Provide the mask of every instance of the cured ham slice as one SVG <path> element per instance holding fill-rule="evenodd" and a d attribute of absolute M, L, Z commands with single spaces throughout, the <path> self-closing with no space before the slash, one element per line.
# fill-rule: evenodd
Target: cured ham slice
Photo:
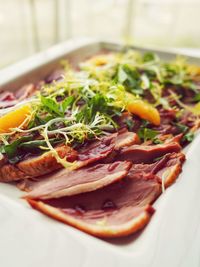
<path fill-rule="evenodd" d="M 161 193 L 161 186 L 159 181 L 156 176 L 152 175 L 147 176 L 142 174 L 125 178 L 118 182 L 98 190 L 91 192 L 69 197 L 65 197 L 57 199 L 41 200 L 35 201 L 37 200 L 27 199 L 27 200 L 32 207 L 46 214 L 47 215 L 65 223 L 75 227 L 90 234 L 101 237 L 116 237 L 125 236 L 135 232 L 143 228 L 148 222 L 154 210 L 151 205 Z"/>
<path fill-rule="evenodd" d="M 56 159 L 53 155 L 52 152 L 46 152 L 40 156 L 34 157 L 29 158 L 18 163 L 14 165 L 8 163 L 4 165 L 0 168 L 0 181 L 5 182 L 15 181 L 23 179 L 26 179 L 39 176 L 44 175 L 58 169 L 62 168 L 62 165 L 58 163 Z M 76 159 L 77 155 L 76 151 L 75 151 L 71 148 L 67 146 L 61 146 L 56 148 L 56 150 L 58 154 L 61 158 L 67 157 L 68 161 L 73 161 Z"/>
<path fill-rule="evenodd" d="M 134 163 L 150 163 L 154 161 L 155 159 L 163 156 L 168 153 L 178 152 L 181 150 L 181 146 L 176 142 L 172 143 L 168 143 L 156 145 L 133 145 L 128 147 L 122 148 L 120 152 L 117 156 L 117 160 L 126 160 L 131 161 Z"/>
<path fill-rule="evenodd" d="M 94 166 L 90 167 L 83 168 L 78 170 L 71 171 L 64 169 L 57 172 L 53 175 L 50 175 L 41 181 L 34 184 L 33 189 L 26 197 L 29 198 L 36 198 L 43 199 L 54 198 L 58 198 L 64 196 L 69 196 L 77 194 L 96 190 L 99 188 L 104 187 L 123 178 L 127 175 L 130 168 L 132 164 L 129 162 L 116 162 L 109 164 L 98 164 Z"/>

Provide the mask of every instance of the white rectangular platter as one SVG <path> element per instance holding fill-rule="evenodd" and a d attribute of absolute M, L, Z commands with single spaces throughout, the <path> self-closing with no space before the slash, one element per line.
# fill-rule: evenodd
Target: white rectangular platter
<path fill-rule="evenodd" d="M 34 210 L 27 205 L 25 201 L 20 199 L 22 192 L 10 184 L 0 184 L 0 267 L 7 267 L 74 267 L 148 267 L 200 267 L 200 136 L 196 136 L 192 144 L 187 148 L 186 155 L 187 159 L 182 172 L 176 183 L 161 195 L 155 204 L 156 211 L 147 227 L 141 232 L 126 238 L 114 240 L 103 240 L 92 237 L 71 227 L 53 220 Z M 61 58 L 66 58 L 74 64 L 102 50 L 120 50 L 123 46 L 114 43 L 93 41 L 86 39 L 72 41 L 58 45 L 33 57 L 0 71 L 0 83 L 1 89 L 15 90 L 27 82 L 33 82 L 41 79 L 57 67 Z M 174 57 L 175 53 L 154 50 L 162 59 L 169 60 Z M 200 58 L 189 57 L 190 62 L 200 65 Z M 142 51 L 150 49 L 136 48 Z"/>

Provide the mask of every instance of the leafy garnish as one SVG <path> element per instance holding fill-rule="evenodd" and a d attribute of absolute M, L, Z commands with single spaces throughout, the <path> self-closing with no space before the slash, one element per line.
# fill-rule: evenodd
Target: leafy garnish
<path fill-rule="evenodd" d="M 188 132 L 186 131 L 190 128 L 189 127 L 183 124 L 179 123 L 175 123 L 174 123 L 176 127 L 177 125 L 177 127 L 180 131 L 182 133 Z"/>
<path fill-rule="evenodd" d="M 200 100 L 200 93 L 197 93 L 193 99 L 195 102 L 199 102 Z"/>
<path fill-rule="evenodd" d="M 152 140 L 154 144 L 163 144 L 163 141 L 158 138 L 156 138 L 156 137 Z"/>
<path fill-rule="evenodd" d="M 25 152 L 34 153 L 38 152 L 44 149 L 45 148 L 47 148 L 46 142 L 43 140 L 33 140 L 35 141 L 30 141 L 22 143 L 19 145 L 19 149 Z M 63 143 L 64 141 L 63 139 L 59 138 L 53 138 L 49 139 L 49 140 L 52 145 L 55 145 L 60 143 Z"/>
<path fill-rule="evenodd" d="M 159 60 L 156 54 L 151 52 L 146 52 L 143 56 L 143 60 L 146 64 L 146 62 L 150 62 Z"/>
<path fill-rule="evenodd" d="M 199 84 L 195 82 L 188 65 L 184 58 L 178 58 L 171 62 L 162 62 L 160 58 L 154 53 L 139 53 L 133 50 L 129 50 L 121 53 L 114 53 L 98 56 L 83 63 L 78 72 L 74 70 L 67 65 L 62 81 L 43 85 L 40 92 L 29 101 L 32 108 L 31 119 L 28 125 L 24 127 L 13 128 L 11 132 L 6 136 L 0 134 L 1 140 L 3 144 L 0 149 L 0 152 L 5 153 L 11 162 L 17 162 L 24 153 L 40 151 L 44 148 L 51 150 L 57 161 L 65 166 L 69 166 L 64 159 L 60 158 L 53 146 L 58 142 L 63 142 L 72 146 L 78 143 L 83 143 L 87 140 L 117 130 L 116 118 L 124 111 L 128 109 L 127 102 L 138 100 L 150 102 L 155 107 L 159 109 L 172 109 L 176 111 L 177 123 L 187 109 L 196 116 L 200 116 L 200 99 Z M 150 140 L 154 143 L 161 143 L 158 135 L 158 131 L 151 129 L 151 124 L 147 121 L 143 120 L 138 133 L 140 137 L 144 142 Z M 15 132 L 39 137 L 40 140 L 23 140 L 22 137 L 11 143 L 12 138 L 8 138 Z M 186 141 L 192 140 L 193 136 L 189 131 L 189 127 L 179 123 L 174 124 L 179 131 L 183 133 Z M 125 123 L 130 131 L 134 130 L 134 121 L 128 119 Z M 193 98 L 189 104 L 183 102 L 188 95 Z M 1 114 L 6 114 L 10 109 L 1 109 Z M 187 90 L 191 91 L 187 95 Z M 190 105 L 192 102 L 197 104 Z"/>
<path fill-rule="evenodd" d="M 145 141 L 152 140 L 152 142 L 157 135 L 158 135 L 158 131 L 147 128 L 142 127 L 138 132 L 138 136 L 141 137 L 139 138 L 145 142 Z"/>
<path fill-rule="evenodd" d="M 82 121 L 87 124 L 91 123 L 94 119 L 97 113 L 98 114 L 99 113 L 104 115 L 105 117 L 105 121 L 107 117 L 108 122 L 109 121 L 114 125 L 112 126 L 117 126 L 112 119 L 113 116 L 118 115 L 119 109 L 120 108 L 111 107 L 113 106 L 109 105 L 109 101 L 106 97 L 99 93 L 97 93 L 91 98 L 86 100 L 86 106 L 85 104 L 81 110 L 80 108 L 80 112 L 77 113 L 76 118 L 78 122 Z"/>
<path fill-rule="evenodd" d="M 119 67 L 117 77 L 118 82 L 124 85 L 128 90 L 129 91 L 135 94 L 141 95 L 143 94 L 143 90 L 141 87 L 141 80 L 140 75 L 137 69 L 131 69 L 128 65 L 124 65 Z"/>
<path fill-rule="evenodd" d="M 74 102 L 74 97 L 72 96 L 70 96 L 66 98 L 60 103 L 53 99 L 54 98 L 45 97 L 41 95 L 41 103 L 43 108 L 49 113 L 54 116 L 57 116 L 64 117 L 65 112 L 68 107 Z"/>
<path fill-rule="evenodd" d="M 60 110 L 60 106 L 59 103 L 57 103 L 54 99 L 47 97 L 45 97 L 41 95 L 41 103 L 44 109 L 49 113 L 53 115 L 62 116 L 63 116 L 63 111 Z"/>
<path fill-rule="evenodd" d="M 133 119 L 126 119 L 125 122 L 129 131 L 132 131 L 134 126 L 134 122 Z"/>
<path fill-rule="evenodd" d="M 61 105 L 61 109 L 63 114 L 63 116 L 65 112 L 68 107 L 73 104 L 74 100 L 75 100 L 74 97 L 75 96 L 70 96 L 66 98 L 62 101 Z"/>
<path fill-rule="evenodd" d="M 189 128 L 189 127 L 180 123 L 176 123 L 175 125 L 177 126 L 181 133 L 184 133 L 184 135 L 182 139 L 182 141 L 186 141 L 191 142 L 194 138 L 194 133 L 192 132 L 188 132 Z"/>
<path fill-rule="evenodd" d="M 32 134 L 31 136 L 25 136 L 18 139 L 10 144 L 2 146 L 1 149 L 1 153 L 5 154 L 7 157 L 9 162 L 13 164 L 15 164 L 21 160 L 24 156 L 26 153 L 35 154 L 42 152 L 43 148 L 41 147 L 47 147 L 46 144 L 47 143 L 43 140 L 37 140 L 31 141 L 33 138 Z M 48 140 L 51 141 L 49 142 L 53 145 L 63 142 L 63 139 L 53 138 Z"/>
<path fill-rule="evenodd" d="M 189 142 L 193 141 L 194 137 L 194 133 L 190 132 L 189 132 L 183 136 L 183 141 L 188 141 Z"/>
<path fill-rule="evenodd" d="M 13 164 L 18 162 L 21 158 L 21 155 L 18 153 L 20 144 L 24 142 L 29 141 L 34 137 L 32 136 L 25 136 L 18 139 L 10 144 L 6 145 L 3 146 L 1 150 L 1 152 L 7 156 L 9 161 L 9 162 Z"/>

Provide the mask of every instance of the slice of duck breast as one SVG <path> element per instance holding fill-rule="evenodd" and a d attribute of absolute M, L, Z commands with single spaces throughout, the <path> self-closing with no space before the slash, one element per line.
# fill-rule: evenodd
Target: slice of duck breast
<path fill-rule="evenodd" d="M 49 151 L 39 156 L 29 157 L 27 159 L 23 160 L 16 164 L 11 164 L 7 163 L 0 167 L 0 181 L 5 182 L 15 181 L 25 179 L 40 177 L 53 171 L 64 168 L 60 163 L 59 164 L 51 151 Z M 115 145 L 115 141 L 117 134 L 100 139 L 99 141 L 95 141 L 88 146 L 88 147 L 77 152 L 70 147 L 65 145 L 57 147 L 56 150 L 60 158 L 65 158 L 71 162 L 77 160 L 76 168 L 78 168 L 87 165 L 100 159 L 107 156 L 113 150 Z"/>
<path fill-rule="evenodd" d="M 158 177 L 160 177 L 163 182 L 164 187 L 166 188 L 168 187 L 175 182 L 182 170 L 182 167 L 185 160 L 185 155 L 182 153 L 172 153 L 169 157 L 164 166 L 159 170 L 155 173 Z"/>
<path fill-rule="evenodd" d="M 20 101 L 21 101 L 28 98 L 32 96 L 36 93 L 37 89 L 35 85 L 33 84 L 27 84 L 23 86 L 16 91 L 15 95 L 19 102 Z"/>
<path fill-rule="evenodd" d="M 5 108 L 13 106 L 18 102 L 16 98 L 12 92 L 4 91 L 2 92 L 0 92 L 0 108 Z"/>
<path fill-rule="evenodd" d="M 117 151 L 124 147 L 127 147 L 135 144 L 139 144 L 140 142 L 140 140 L 137 134 L 132 132 L 130 132 L 125 129 L 122 132 L 122 130 L 118 133 L 115 143 L 115 147 L 113 148 Z"/>
<path fill-rule="evenodd" d="M 148 222 L 154 210 L 151 205 L 160 194 L 161 192 L 161 186 L 158 178 L 152 174 L 147 177 L 147 175 L 139 174 L 141 175 L 135 175 L 128 178 L 127 177 L 118 182 L 92 192 L 80 194 L 78 195 L 56 199 L 38 200 L 26 199 L 32 207 L 40 211 L 53 218 L 75 227 L 90 234 L 101 237 L 116 237 L 125 236 L 135 232 L 143 228 Z"/>
<path fill-rule="evenodd" d="M 35 177 L 47 174 L 58 169 L 62 168 L 62 164 L 58 163 L 51 151 L 50 151 L 38 156 L 32 157 L 15 164 L 6 163 L 5 165 L 1 166 L 0 171 L 0 181 L 3 182 L 8 182 Z M 68 161 L 74 161 L 77 157 L 77 152 L 68 146 L 64 145 L 56 148 L 55 148 L 59 156 L 62 158 L 66 157 Z"/>
<path fill-rule="evenodd" d="M 76 163 L 74 169 L 78 169 L 82 167 L 86 166 L 90 164 L 94 164 L 96 162 L 109 158 L 109 160 L 104 162 L 104 163 L 113 162 L 113 158 L 114 152 L 125 146 L 131 145 L 137 143 L 138 143 L 138 138 L 136 134 L 131 132 L 127 132 L 120 133 L 116 133 L 102 138 L 85 145 L 80 149 L 77 152 L 77 156 Z M 37 175 L 38 179 L 35 179 L 36 176 L 31 176 L 26 177 L 23 172 L 20 176 L 22 178 L 24 174 L 24 180 L 20 182 L 17 186 L 22 190 L 27 191 L 29 191 L 29 189 L 36 180 L 40 180 L 44 178 L 39 176 L 43 175 L 43 173 Z M 28 178 L 30 179 L 25 179 Z"/>
<path fill-rule="evenodd" d="M 129 146 L 135 144 L 137 144 L 139 141 L 137 134 L 131 132 L 125 131 L 123 131 L 123 132 L 111 134 L 111 135 L 104 137 L 96 141 L 91 142 L 90 144 L 86 144 L 80 149 L 78 151 L 77 168 L 79 168 L 100 160 L 107 158 L 108 156 L 113 158 L 115 155 L 115 151 L 117 151 L 123 147 Z"/>
<path fill-rule="evenodd" d="M 87 167 L 76 170 L 71 171 L 64 169 L 57 172 L 53 175 L 50 175 L 40 181 L 35 183 L 32 188 L 33 190 L 25 197 L 28 198 L 45 199 L 54 198 L 58 198 L 64 196 L 69 196 L 86 192 L 93 191 L 106 186 L 123 178 L 127 175 L 132 163 L 123 161 L 125 162 L 117 162 L 109 164 L 98 164 L 91 167 Z"/>
<path fill-rule="evenodd" d="M 164 156 L 155 162 L 150 164 L 143 164 L 145 163 L 139 164 L 133 164 L 130 170 L 129 169 L 128 177 L 131 176 L 138 175 L 139 173 L 148 174 L 153 174 L 160 178 L 163 182 L 165 188 L 171 185 L 177 178 L 181 172 L 182 170 L 182 166 L 185 160 L 185 155 L 182 153 L 172 153 Z"/>
<path fill-rule="evenodd" d="M 134 145 L 123 148 L 121 150 L 118 154 L 116 158 L 118 160 L 126 160 L 131 161 L 134 163 L 150 163 L 154 161 L 155 159 L 163 156 L 169 153 L 178 152 L 180 152 L 181 148 L 181 146 L 176 142 L 172 143 L 168 143 L 155 145 Z"/>
<path fill-rule="evenodd" d="M 128 147 L 132 145 L 139 144 L 140 142 L 140 140 L 137 134 L 132 132 L 130 132 L 125 129 L 123 129 L 123 130 L 119 132 L 117 136 L 115 141 L 115 145 L 114 148 L 110 154 L 101 161 L 103 163 L 110 163 L 114 161 L 121 150 L 122 149 Z"/>

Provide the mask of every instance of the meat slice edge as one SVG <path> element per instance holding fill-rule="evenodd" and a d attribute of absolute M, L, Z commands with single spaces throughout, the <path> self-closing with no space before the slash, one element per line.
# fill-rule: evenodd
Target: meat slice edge
<path fill-rule="evenodd" d="M 181 153 L 172 153 L 165 156 L 152 164 L 133 164 L 127 177 L 115 184 L 110 185 L 106 187 L 93 192 L 78 195 L 73 197 L 69 197 L 58 199 L 59 200 L 36 201 L 28 199 L 28 202 L 35 208 L 49 216 L 75 227 L 90 234 L 101 237 L 116 237 L 125 236 L 135 232 L 143 228 L 148 222 L 152 214 L 153 209 L 150 205 L 154 202 L 161 192 L 161 180 L 164 176 L 165 187 L 169 186 L 178 176 L 181 171 L 185 156 Z M 135 195 L 136 196 L 132 201 L 133 206 L 125 199 Z M 148 190 L 149 185 L 154 188 L 153 192 Z M 112 223 L 107 225 L 107 220 Z M 115 224 L 112 222 L 114 217 Z M 143 186 L 139 185 L 140 181 Z M 64 203 L 62 203 L 62 199 L 64 199 Z M 96 223 L 93 222 L 97 219 Z"/>
<path fill-rule="evenodd" d="M 32 207 L 40 211 L 53 218 L 75 227 L 90 234 L 101 237 L 116 237 L 125 236 L 135 232 L 143 228 L 148 222 L 154 210 L 151 205 L 161 193 L 161 185 L 156 177 L 152 175 L 148 178 L 143 175 L 139 175 L 129 178 L 125 178 L 118 182 L 92 192 L 80 194 L 75 196 L 59 198 L 60 199 L 38 200 L 26 199 Z"/>
<path fill-rule="evenodd" d="M 124 225 L 109 227 L 103 227 L 100 225 L 94 225 L 92 226 L 87 223 L 83 222 L 85 221 L 78 220 L 72 216 L 62 212 L 63 211 L 59 209 L 46 204 L 43 202 L 30 199 L 27 199 L 28 203 L 35 209 L 43 213 L 48 216 L 57 220 L 63 223 L 67 224 L 76 228 L 91 235 L 102 238 L 115 238 L 120 237 L 127 236 L 136 232 L 144 228 L 148 223 L 154 211 L 153 207 L 149 205 L 142 209 L 141 208 L 141 213 L 139 215 L 128 222 L 123 224 Z"/>

